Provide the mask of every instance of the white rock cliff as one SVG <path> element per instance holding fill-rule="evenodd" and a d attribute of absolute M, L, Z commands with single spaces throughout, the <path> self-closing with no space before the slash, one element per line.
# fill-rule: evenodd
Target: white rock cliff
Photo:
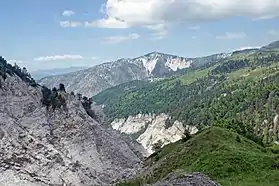
<path fill-rule="evenodd" d="M 155 143 L 161 141 L 164 145 L 175 142 L 181 139 L 184 135 L 185 127 L 191 134 L 195 134 L 199 130 L 194 126 L 188 126 L 184 127 L 182 123 L 176 120 L 168 129 L 167 121 L 170 117 L 166 114 L 163 113 L 159 115 L 142 115 L 140 114 L 136 116 L 130 116 L 127 120 L 123 119 L 115 119 L 111 124 L 112 128 L 119 131 L 130 135 L 134 135 L 138 134 L 137 141 L 147 150 L 149 154 L 153 153 L 152 149 Z"/>
<path fill-rule="evenodd" d="M 68 185 L 75 186 L 108 185 L 112 183 L 135 174 L 137 169 L 140 165 L 143 149 L 140 145 L 132 144 L 132 141 L 127 142 L 127 138 L 122 138 L 121 135 L 112 129 L 106 128 L 87 115 L 81 103 L 72 96 L 67 95 L 67 110 L 59 109 L 54 112 L 48 112 L 41 104 L 41 92 L 40 88 L 33 88 L 28 85 L 16 76 L 9 76 L 5 81 L 0 75 L 0 184 L 4 186 L 44 186 L 51 185 L 60 186 Z"/>

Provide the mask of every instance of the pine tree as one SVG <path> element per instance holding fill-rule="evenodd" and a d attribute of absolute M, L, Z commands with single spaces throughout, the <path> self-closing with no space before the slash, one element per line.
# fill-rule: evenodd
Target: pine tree
<path fill-rule="evenodd" d="M 63 92 L 67 92 L 66 91 L 64 84 L 60 83 L 59 85 L 59 89 L 58 90 Z"/>

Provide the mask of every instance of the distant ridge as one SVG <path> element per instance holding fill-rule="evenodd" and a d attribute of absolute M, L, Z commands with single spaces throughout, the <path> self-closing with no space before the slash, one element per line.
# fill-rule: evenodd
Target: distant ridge
<path fill-rule="evenodd" d="M 67 90 L 70 91 L 79 92 L 84 95 L 91 96 L 95 95 L 103 90 L 123 83 L 135 80 L 144 80 L 150 78 L 162 78 L 170 76 L 180 70 L 189 68 L 195 66 L 200 66 L 213 61 L 217 61 L 230 55 L 231 54 L 220 53 L 222 54 L 215 54 L 210 56 L 195 58 L 188 58 L 157 52 L 155 51 L 138 57 L 132 58 L 122 58 L 115 61 L 105 63 L 86 69 L 75 72 L 68 73 L 60 75 L 49 76 L 44 78 L 39 81 L 39 83 L 48 87 L 52 87 L 56 86 L 60 83 L 65 84 Z"/>
<path fill-rule="evenodd" d="M 31 72 L 31 73 L 34 78 L 34 79 L 39 80 L 45 77 L 50 76 L 56 75 L 60 75 L 68 73 L 77 71 L 82 70 L 87 68 L 89 67 L 71 67 L 67 68 L 60 68 L 48 69 L 36 70 Z"/>

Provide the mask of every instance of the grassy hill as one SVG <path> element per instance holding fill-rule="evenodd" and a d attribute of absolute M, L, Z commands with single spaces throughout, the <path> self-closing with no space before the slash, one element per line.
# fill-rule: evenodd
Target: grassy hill
<path fill-rule="evenodd" d="M 224 186 L 279 186 L 279 154 L 274 153 L 269 149 L 267 149 L 243 137 L 236 133 L 216 127 L 211 127 L 200 132 L 188 140 L 182 140 L 173 144 L 169 144 L 146 160 L 146 169 L 135 179 L 119 185 L 120 186 L 138 186 L 144 183 L 153 183 L 163 178 L 172 172 L 180 173 L 201 172 L 206 174 Z"/>

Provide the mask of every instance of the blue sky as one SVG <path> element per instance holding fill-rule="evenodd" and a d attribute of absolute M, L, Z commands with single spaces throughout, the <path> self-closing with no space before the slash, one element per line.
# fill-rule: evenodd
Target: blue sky
<path fill-rule="evenodd" d="M 103 62 L 125 57 L 136 57 L 154 51 L 168 53 L 188 57 L 202 56 L 220 52 L 226 52 L 236 49 L 261 46 L 279 39 L 279 0 L 246 0 L 246 4 L 239 0 L 209 0 L 205 2 L 201 0 L 121 0 L 85 0 L 81 1 L 71 0 L 50 0 L 46 1 L 30 0 L 6 0 L 1 3 L 1 12 L 0 21 L 1 25 L 0 36 L 2 43 L 0 47 L 1 54 L 10 62 L 16 62 L 21 66 L 26 66 L 30 71 L 38 69 L 58 68 L 74 66 L 92 66 Z"/>

